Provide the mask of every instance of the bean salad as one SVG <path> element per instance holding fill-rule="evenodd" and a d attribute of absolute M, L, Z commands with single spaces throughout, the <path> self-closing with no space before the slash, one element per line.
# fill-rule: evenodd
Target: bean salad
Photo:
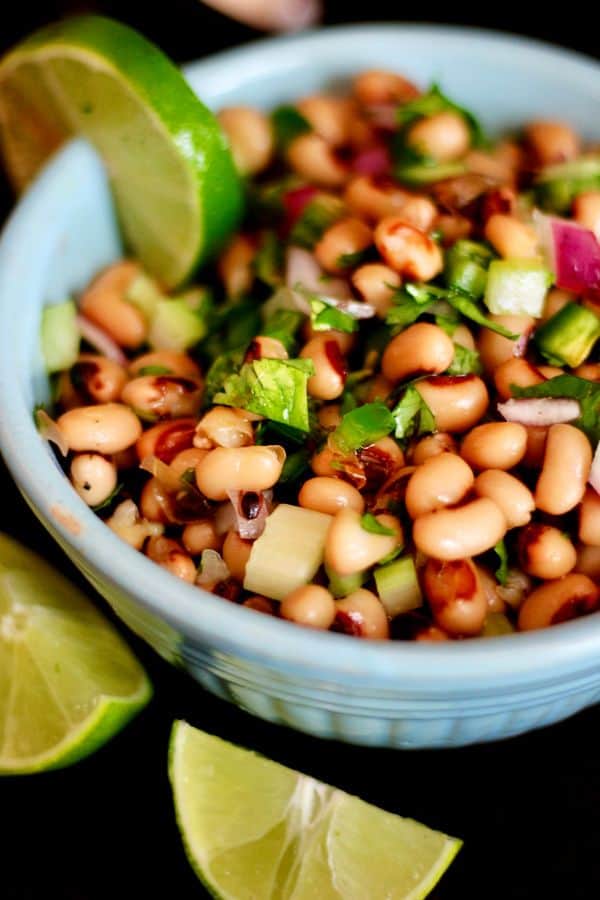
<path fill-rule="evenodd" d="M 51 442 L 74 488 L 118 536 L 178 578 L 260 613 L 361 638 L 436 641 L 501 635 L 553 625 L 600 609 L 600 365 L 595 348 L 600 332 L 600 149 L 589 145 L 564 121 L 535 121 L 498 140 L 490 140 L 477 118 L 434 84 L 424 89 L 392 71 L 359 72 L 345 95 L 319 93 L 266 113 L 246 107 L 225 108 L 218 116 L 247 189 L 246 220 L 198 284 L 169 293 L 133 259 L 120 260 L 98 274 L 78 298 L 45 310 L 41 339 L 54 386 L 54 406 L 35 410 L 38 429 Z"/>

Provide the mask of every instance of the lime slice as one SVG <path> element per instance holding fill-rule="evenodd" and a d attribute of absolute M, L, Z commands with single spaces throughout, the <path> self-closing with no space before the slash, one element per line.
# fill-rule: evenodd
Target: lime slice
<path fill-rule="evenodd" d="M 395 816 L 325 784 L 195 729 L 183 722 L 174 723 L 170 747 L 170 773 L 178 822 L 192 866 L 213 895 L 229 900 L 391 900 L 424 898 L 433 888 L 460 848 L 462 842 L 410 820 Z"/>
<path fill-rule="evenodd" d="M 152 691 L 145 672 L 117 633 L 77 588 L 36 555 L 0 533 L 0 774 L 21 774 L 66 766 L 89 754 L 108 740 L 149 701 Z"/>
<path fill-rule="evenodd" d="M 169 288 L 186 280 L 200 263 L 213 254 L 237 225 L 242 209 L 242 189 L 228 148 L 215 117 L 194 94 L 177 68 L 153 45 L 127 26 L 99 16 L 85 16 L 66 20 L 36 32 L 10 52 L 0 63 L 0 145 L 8 171 L 18 190 L 26 186 L 43 162 L 72 133 L 86 136 L 104 157 L 124 232 L 133 252 Z"/>

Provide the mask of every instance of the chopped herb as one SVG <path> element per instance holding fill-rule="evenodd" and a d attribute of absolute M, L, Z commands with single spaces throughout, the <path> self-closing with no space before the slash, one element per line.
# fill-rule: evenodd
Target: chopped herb
<path fill-rule="evenodd" d="M 457 310 L 463 316 L 487 328 L 492 331 L 512 340 L 516 340 L 520 335 L 511 333 L 508 329 L 494 322 L 484 315 L 477 303 L 467 295 L 455 290 L 449 290 L 446 295 L 447 302 Z"/>
<path fill-rule="evenodd" d="M 435 419 L 430 409 L 423 399 L 414 385 L 409 385 L 398 403 L 391 413 L 395 421 L 395 435 L 398 440 L 405 440 L 415 435 L 434 432 L 436 428 Z"/>
<path fill-rule="evenodd" d="M 281 283 L 282 278 L 281 274 L 283 266 L 283 245 L 274 231 L 265 231 L 262 236 L 259 248 L 254 260 L 254 268 L 257 278 L 264 283 L 274 288 Z"/>
<path fill-rule="evenodd" d="M 232 374 L 226 379 L 221 392 L 215 395 L 214 402 L 241 408 L 305 432 L 310 431 L 307 390 L 308 377 L 315 371 L 311 360 L 301 359 L 283 360 L 266 358 L 244 364 L 238 374 Z"/>
<path fill-rule="evenodd" d="M 349 453 L 373 443 L 389 434 L 395 428 L 395 420 L 387 407 L 382 402 L 376 401 L 352 409 L 344 414 L 341 422 L 330 436 L 330 441 L 343 453 Z"/>
<path fill-rule="evenodd" d="M 341 254 L 337 261 L 338 268 L 347 269 L 354 268 L 364 263 L 369 257 L 371 253 L 371 249 L 369 246 L 368 248 L 350 253 Z"/>
<path fill-rule="evenodd" d="M 150 365 L 139 368 L 138 373 L 136 373 L 140 376 L 163 375 L 172 375 L 173 371 L 167 367 L 158 365 Z"/>
<path fill-rule="evenodd" d="M 454 375 L 481 374 L 482 369 L 479 354 L 476 350 L 472 350 L 459 344 L 455 344 L 455 353 L 451 364 L 447 370 L 447 374 Z"/>
<path fill-rule="evenodd" d="M 333 329 L 347 333 L 351 333 L 358 330 L 359 325 L 358 321 L 347 313 L 334 306 L 328 304 L 325 299 L 321 299 L 318 295 L 312 295 L 309 301 L 311 309 L 311 323 L 315 331 L 325 331 Z"/>
<path fill-rule="evenodd" d="M 295 335 L 305 316 L 298 311 L 280 308 L 271 314 L 264 323 L 261 329 L 261 335 L 274 338 L 280 341 L 284 346 L 289 354 L 296 345 Z"/>
<path fill-rule="evenodd" d="M 506 584 L 508 577 L 508 554 L 504 540 L 502 539 L 495 545 L 494 550 L 499 559 L 499 565 L 495 572 L 496 578 L 500 584 L 504 586 Z"/>
<path fill-rule="evenodd" d="M 302 448 L 287 456 L 279 480 L 280 483 L 287 484 L 291 482 L 298 481 L 310 467 L 309 464 L 310 454 L 307 449 Z"/>
<path fill-rule="evenodd" d="M 228 377 L 237 372 L 243 363 L 246 347 L 243 346 L 217 356 L 206 374 L 204 398 L 204 405 L 207 406 L 211 404 L 216 393 L 223 389 L 225 383 Z"/>
<path fill-rule="evenodd" d="M 555 164 L 544 168 L 538 175 L 534 186 L 537 203 L 544 209 L 560 213 L 569 213 L 573 199 L 581 192 L 600 189 L 600 154 L 588 154 L 568 162 Z"/>
<path fill-rule="evenodd" d="M 572 423 L 585 432 L 594 447 L 600 440 L 600 384 L 568 374 L 564 374 L 548 380 L 542 383 L 523 388 L 511 384 L 512 395 L 516 397 L 555 397 L 576 399 L 580 403 L 581 416 Z"/>
<path fill-rule="evenodd" d="M 333 195 L 325 194 L 319 194 L 310 200 L 307 204 L 293 226 L 289 238 L 291 243 L 311 250 L 322 236 L 324 232 L 344 215 L 346 210 L 342 201 Z"/>
<path fill-rule="evenodd" d="M 285 150 L 290 143 L 296 138 L 312 130 L 311 126 L 307 119 L 301 114 L 297 108 L 291 105 L 282 105 L 275 109 L 271 115 L 271 120 L 275 138 L 275 142 L 279 150 Z"/>
<path fill-rule="evenodd" d="M 360 523 L 362 528 L 369 533 L 386 536 L 395 536 L 396 532 L 391 528 L 387 527 L 380 523 L 374 515 L 370 513 L 366 513 L 361 518 Z"/>

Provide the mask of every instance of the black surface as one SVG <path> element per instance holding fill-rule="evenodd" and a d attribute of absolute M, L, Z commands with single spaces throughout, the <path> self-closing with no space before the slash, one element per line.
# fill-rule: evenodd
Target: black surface
<path fill-rule="evenodd" d="M 166 766 L 168 737 L 172 721 L 178 717 L 357 794 L 370 801 L 463 838 L 466 845 L 432 897 L 437 900 L 565 898 L 583 900 L 600 896 L 600 763 L 598 747 L 600 709 L 591 709 L 560 725 L 505 742 L 451 751 L 409 752 L 370 750 L 321 741 L 261 722 L 208 695 L 129 634 L 128 639 L 148 669 L 155 686 L 155 699 L 145 712 L 108 746 L 68 771 L 0 781 L 0 899 L 5 900 L 120 900 L 124 898 L 205 898 L 181 850 L 173 815 Z M 82 3 L 25 0 L 0 12 L 0 50 L 36 26 L 72 9 L 100 9 L 140 28 L 178 60 L 189 59 L 255 37 L 252 32 L 207 11 L 193 0 Z M 522 4 L 471 13 L 466 6 L 439 6 L 408 10 L 407 18 L 484 25 L 541 37 L 593 54 L 597 53 L 597 29 L 573 9 L 544 10 L 542 21 L 529 24 Z M 29 512 L 4 470 L 0 470 L 0 526 L 45 554 L 79 582 L 77 573 Z M 375 0 L 361 16 L 351 16 L 347 4 L 329 3 L 327 22 L 392 18 L 399 8 Z M 3 212 L 9 205 L 8 188 L 2 183 L 0 197 Z"/>

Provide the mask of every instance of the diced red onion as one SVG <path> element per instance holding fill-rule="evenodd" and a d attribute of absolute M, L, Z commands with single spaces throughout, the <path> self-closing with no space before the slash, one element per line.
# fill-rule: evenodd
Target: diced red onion
<path fill-rule="evenodd" d="M 213 549 L 207 549 L 202 552 L 200 569 L 196 577 L 196 584 L 201 586 L 206 585 L 213 585 L 224 581 L 230 577 L 230 572 L 226 564 L 220 554 Z"/>
<path fill-rule="evenodd" d="M 35 414 L 36 418 L 36 424 L 41 437 L 48 442 L 52 443 L 56 446 L 63 457 L 66 457 L 69 451 L 69 446 L 63 433 L 56 422 L 50 417 L 46 411 L 42 409 L 38 409 Z"/>
<path fill-rule="evenodd" d="M 254 540 L 260 536 L 264 530 L 267 516 L 270 514 L 273 492 L 271 491 L 251 492 L 256 494 L 258 498 L 258 509 L 256 515 L 252 518 L 248 518 L 245 514 L 243 507 L 243 501 L 244 497 L 248 492 L 231 490 L 233 491 L 227 491 L 236 517 L 235 528 L 242 539 L 247 540 Z"/>
<path fill-rule="evenodd" d="M 532 326 L 525 329 L 513 344 L 513 356 L 521 358 L 525 355 L 530 337 L 533 329 Z"/>
<path fill-rule="evenodd" d="M 504 403 L 499 403 L 497 407 L 499 412 L 506 421 L 515 422 L 528 426 L 550 426 L 554 424 L 567 423 L 577 419 L 580 415 L 580 405 L 578 401 L 570 398 L 561 398 L 545 397 L 543 398 L 524 398 L 510 399 Z"/>
<path fill-rule="evenodd" d="M 311 185 L 305 185 L 285 192 L 282 197 L 283 207 L 284 205 L 287 227 L 291 228 L 296 221 L 302 214 L 305 208 L 318 193 L 318 189 Z"/>
<path fill-rule="evenodd" d="M 577 223 L 556 217 L 546 216 L 536 211 L 534 215 L 534 222 L 547 263 L 554 273 L 556 287 L 577 293 L 600 289 L 600 245 L 593 232 Z"/>
<path fill-rule="evenodd" d="M 361 150 L 357 153 L 352 162 L 352 169 L 357 173 L 374 176 L 387 175 L 391 173 L 391 159 L 387 149 L 383 144 L 378 144 Z"/>
<path fill-rule="evenodd" d="M 600 442 L 596 448 L 589 476 L 588 481 L 592 488 L 600 495 Z"/>
<path fill-rule="evenodd" d="M 84 339 L 100 353 L 107 358 L 123 366 L 127 366 L 127 358 L 121 349 L 112 338 L 105 331 L 82 314 L 76 315 L 76 322 L 82 338 Z"/>

